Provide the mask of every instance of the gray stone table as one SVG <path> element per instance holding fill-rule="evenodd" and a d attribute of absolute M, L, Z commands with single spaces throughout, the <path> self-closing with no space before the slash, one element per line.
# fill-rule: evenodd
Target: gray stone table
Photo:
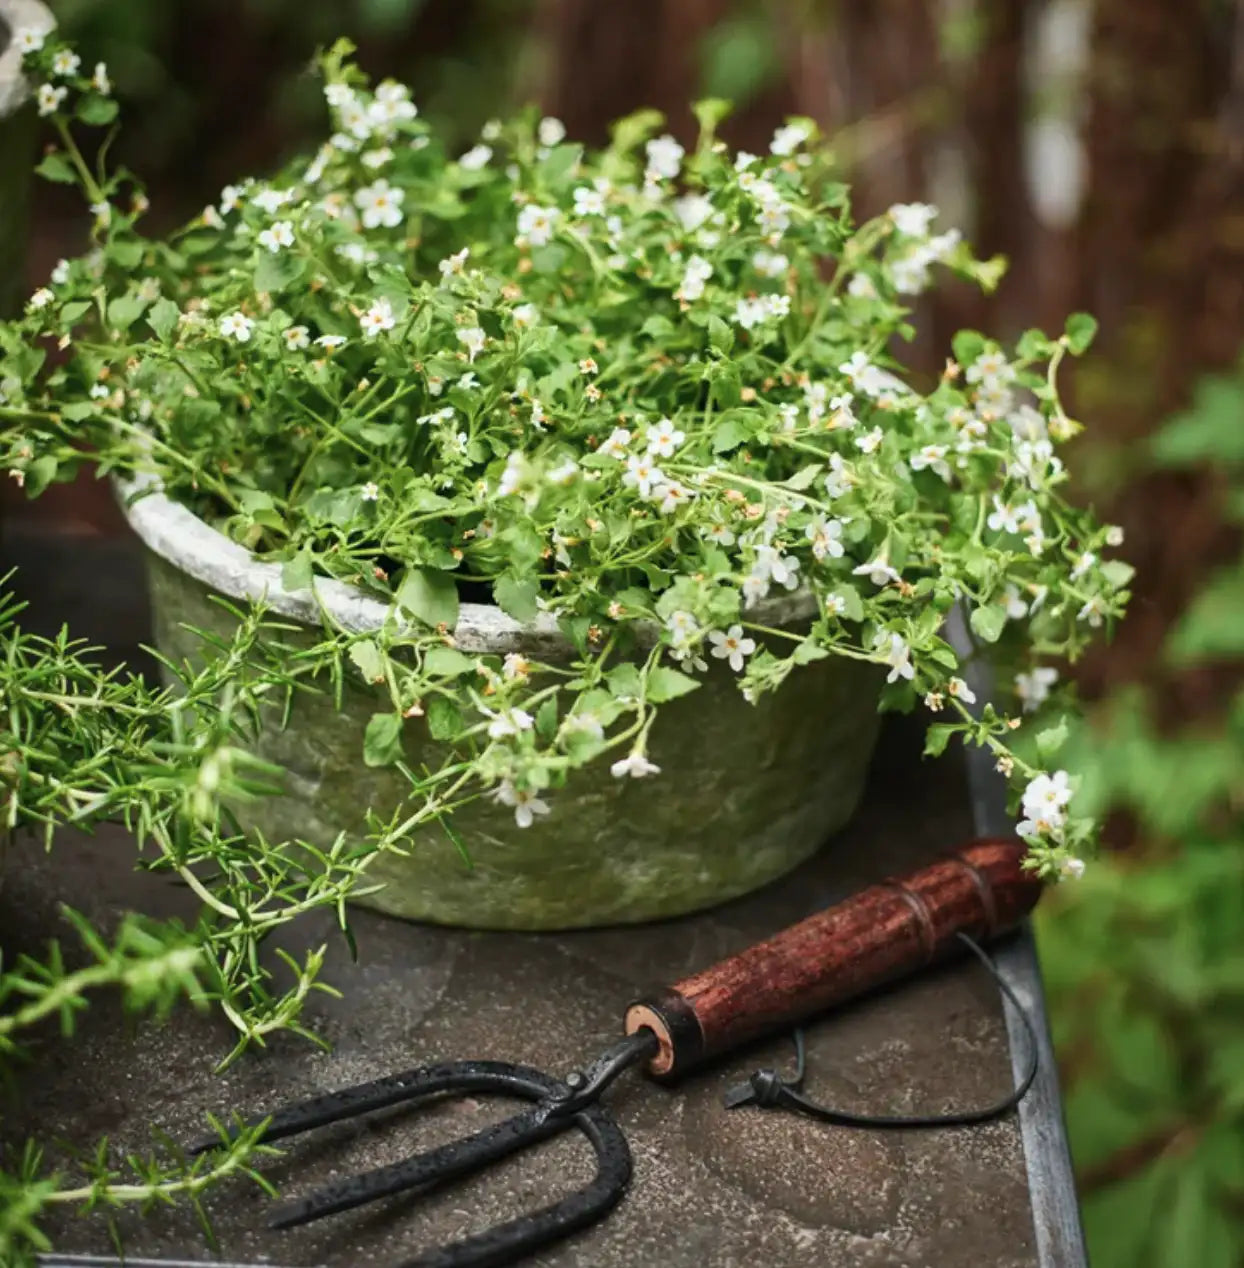
<path fill-rule="evenodd" d="M 959 761 L 921 762 L 911 725 L 888 727 L 860 815 L 814 861 L 764 891 L 706 914 L 652 926 L 543 936 L 480 934 L 418 926 L 360 912 L 353 921 L 361 956 L 352 964 L 337 938 L 328 975 L 344 998 L 318 997 L 311 1020 L 332 1045 L 331 1053 L 283 1037 L 218 1077 L 212 1066 L 231 1046 L 229 1029 L 217 1018 L 181 1010 L 166 1025 L 128 1023 L 105 1005 L 88 1010 L 73 1041 L 41 1043 L 0 1106 L 0 1134 L 9 1145 L 31 1134 L 86 1145 L 106 1133 L 117 1150 L 143 1149 L 153 1126 L 181 1141 L 199 1135 L 205 1111 L 262 1111 L 278 1103 L 444 1057 L 505 1058 L 564 1073 L 617 1036 L 622 1005 L 636 992 L 684 976 L 887 874 L 902 872 L 999 821 L 995 790 L 977 769 L 971 791 Z M 722 1089 L 759 1066 L 790 1063 L 789 1040 L 768 1041 L 670 1091 L 629 1074 L 609 1095 L 634 1151 L 635 1175 L 630 1194 L 610 1219 L 531 1262 L 563 1266 L 817 1265 L 877 1268 L 1073 1268 L 1083 1262 L 1051 1060 L 1020 1116 L 972 1129 L 882 1133 L 835 1128 L 775 1111 L 721 1108 Z M 824 1101 L 864 1112 L 935 1112 L 1000 1097 L 1012 1079 L 1012 1053 L 998 991 L 979 966 L 961 963 L 928 974 L 817 1022 L 810 1032 L 810 1092 Z M 285 1234 L 266 1231 L 264 1195 L 240 1185 L 218 1195 L 210 1206 L 224 1256 L 289 1265 L 385 1265 L 553 1199 L 590 1176 L 592 1160 L 586 1144 L 569 1135 L 428 1199 L 399 1199 Z M 130 907 L 165 915 L 192 911 L 187 895 L 162 878 L 132 872 L 132 844 L 119 829 L 90 838 L 62 837 L 49 855 L 32 842 L 18 843 L 0 893 L 0 937 L 6 953 L 36 948 L 58 928 L 58 904 L 67 903 L 107 926 Z M 466 1099 L 326 1130 L 294 1143 L 269 1174 L 289 1194 L 466 1133 L 508 1107 Z M 120 1220 L 130 1253 L 211 1259 L 192 1220 L 181 1212 Z M 1040 1012 L 1040 989 L 1028 940 L 1022 934 L 1000 953 L 1021 998 Z M 60 1251 L 107 1252 L 107 1234 L 98 1220 L 67 1218 L 54 1231 Z M 289 945 L 333 939 L 329 921 L 312 920 L 288 934 Z"/>

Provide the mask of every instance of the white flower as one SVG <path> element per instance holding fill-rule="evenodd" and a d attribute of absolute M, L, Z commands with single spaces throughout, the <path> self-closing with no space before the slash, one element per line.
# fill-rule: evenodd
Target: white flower
<path fill-rule="evenodd" d="M 39 86 L 37 95 L 38 109 L 39 116 L 46 116 L 56 113 L 67 94 L 67 89 L 62 86 L 55 86 L 46 83 Z"/>
<path fill-rule="evenodd" d="M 757 216 L 758 225 L 771 242 L 780 237 L 791 224 L 788 205 L 780 201 L 774 200 L 763 203 Z"/>
<path fill-rule="evenodd" d="M 1101 597 L 1094 595 L 1081 607 L 1077 614 L 1077 620 L 1085 621 L 1093 628 L 1100 628 L 1107 613 L 1106 607 Z"/>
<path fill-rule="evenodd" d="M 469 362 L 473 363 L 476 357 L 483 349 L 486 343 L 486 335 L 482 328 L 476 326 L 457 330 L 457 339 L 464 344 L 469 354 Z"/>
<path fill-rule="evenodd" d="M 460 167 L 469 171 L 477 171 L 486 166 L 493 154 L 492 148 L 484 144 L 477 144 L 461 156 L 458 161 Z"/>
<path fill-rule="evenodd" d="M 938 213 L 936 208 L 928 204 L 912 203 L 908 204 L 896 204 L 889 209 L 889 215 L 899 233 L 912 237 L 923 237 L 927 235 L 931 223 Z"/>
<path fill-rule="evenodd" d="M 368 341 L 373 340 L 382 333 L 391 329 L 395 326 L 396 320 L 390 303 L 387 299 L 381 298 L 375 301 L 371 307 L 358 319 L 364 335 Z"/>
<path fill-rule="evenodd" d="M 670 614 L 666 621 L 666 628 L 670 634 L 672 643 L 676 647 L 686 647 L 699 632 L 699 625 L 692 613 L 682 610 L 676 610 Z"/>
<path fill-rule="evenodd" d="M 1014 439 L 1034 442 L 1048 439 L 1048 428 L 1044 416 L 1031 406 L 1024 404 L 1008 417 Z"/>
<path fill-rule="evenodd" d="M 223 218 L 214 205 L 210 204 L 203 209 L 200 217 L 202 222 L 205 227 L 216 230 L 221 230 L 226 226 Z"/>
<path fill-rule="evenodd" d="M 50 276 L 50 281 L 56 285 L 65 285 L 70 279 L 70 265 L 68 259 L 59 259 Z"/>
<path fill-rule="evenodd" d="M 541 816 L 549 814 L 549 807 L 547 803 L 528 790 L 518 788 L 508 779 L 502 781 L 493 795 L 501 804 L 513 807 L 516 824 L 521 828 L 529 828 L 537 815 Z"/>
<path fill-rule="evenodd" d="M 1070 573 L 1071 579 L 1077 580 L 1089 572 L 1097 560 L 1097 556 L 1092 552 L 1084 552 L 1077 560 Z"/>
<path fill-rule="evenodd" d="M 949 680 L 947 689 L 949 694 L 967 704 L 976 703 L 977 697 L 963 678 L 953 677 Z"/>
<path fill-rule="evenodd" d="M 603 216 L 605 212 L 605 202 L 603 194 L 596 189 L 586 186 L 579 186 L 574 189 L 573 196 L 575 214 L 581 217 Z"/>
<path fill-rule="evenodd" d="M 759 161 L 757 156 L 748 152 L 741 150 L 737 152 L 734 165 L 736 172 L 743 172 Z"/>
<path fill-rule="evenodd" d="M 108 398 L 111 394 L 107 386 L 101 383 L 95 383 L 90 389 L 89 396 L 93 399 L 101 400 Z"/>
<path fill-rule="evenodd" d="M 846 603 L 845 599 L 842 595 L 835 593 L 831 593 L 824 598 L 824 610 L 827 616 L 840 616 L 846 611 Z"/>
<path fill-rule="evenodd" d="M 736 541 L 736 536 L 726 524 L 714 523 L 701 529 L 701 535 L 707 540 L 721 547 L 727 547 L 733 545 Z"/>
<path fill-rule="evenodd" d="M 219 331 L 222 336 L 235 339 L 240 343 L 249 342 L 254 325 L 254 321 L 239 311 L 234 311 L 221 318 L 219 324 Z"/>
<path fill-rule="evenodd" d="M 221 192 L 219 207 L 221 214 L 226 215 L 240 207 L 243 193 L 239 187 L 234 185 L 226 185 Z"/>
<path fill-rule="evenodd" d="M 712 265 L 698 254 L 690 257 L 686 265 L 684 275 L 677 294 L 680 299 L 692 302 L 702 297 L 707 281 L 712 275 Z"/>
<path fill-rule="evenodd" d="M 886 679 L 887 683 L 894 683 L 900 678 L 910 680 L 914 678 L 914 669 L 910 660 L 910 647 L 904 639 L 896 633 L 889 633 L 889 644 L 884 657 L 884 663 L 892 667 Z M 882 635 L 882 643 L 886 637 Z"/>
<path fill-rule="evenodd" d="M 403 217 L 401 206 L 405 196 L 405 190 L 392 187 L 386 179 L 380 178 L 371 185 L 360 189 L 354 194 L 354 203 L 361 211 L 361 220 L 365 229 L 374 229 L 380 227 L 392 228 L 401 224 Z"/>
<path fill-rule="evenodd" d="M 735 624 L 726 631 L 712 630 L 708 637 L 713 646 L 711 652 L 712 657 L 726 660 L 732 670 L 741 673 L 745 666 L 745 659 L 756 651 L 756 642 L 751 638 L 745 636 L 741 625 Z"/>
<path fill-rule="evenodd" d="M 653 499 L 659 501 L 659 508 L 662 513 L 671 514 L 693 497 L 691 491 L 677 481 L 668 481 L 657 486 L 653 491 Z"/>
<path fill-rule="evenodd" d="M 308 328 L 303 325 L 296 325 L 288 328 L 281 333 L 288 349 L 292 351 L 298 351 L 307 348 L 310 342 Z"/>
<path fill-rule="evenodd" d="M 847 288 L 848 295 L 856 298 L 869 299 L 877 299 L 877 291 L 874 282 L 867 274 L 857 273 L 852 276 Z"/>
<path fill-rule="evenodd" d="M 291 222 L 287 220 L 274 222 L 270 227 L 260 232 L 258 236 L 258 244 L 274 254 L 278 253 L 282 248 L 292 246 L 295 240 Z"/>
<path fill-rule="evenodd" d="M 890 564 L 886 555 L 880 554 L 872 560 L 853 569 L 851 574 L 865 576 L 876 586 L 883 586 L 892 581 L 900 580 L 900 575 Z"/>
<path fill-rule="evenodd" d="M 566 136 L 566 129 L 562 121 L 554 117 L 545 117 L 539 123 L 537 133 L 540 146 L 551 147 L 558 145 Z"/>
<path fill-rule="evenodd" d="M 811 543 L 814 556 L 820 561 L 828 557 L 843 557 L 844 547 L 841 541 L 843 525 L 839 520 L 826 520 L 820 515 L 809 522 L 805 529 L 805 535 Z"/>
<path fill-rule="evenodd" d="M 32 294 L 28 303 L 29 310 L 39 310 L 45 307 L 55 299 L 54 293 L 46 287 L 41 287 Z"/>
<path fill-rule="evenodd" d="M 531 408 L 530 421 L 535 430 L 542 432 L 546 430 L 545 425 L 547 418 L 542 403 L 538 398 L 532 398 L 530 404 Z"/>
<path fill-rule="evenodd" d="M 885 437 L 879 427 L 875 427 L 855 438 L 855 444 L 860 451 L 866 454 L 871 454 L 879 447 Z"/>
<path fill-rule="evenodd" d="M 108 96 L 112 93 L 112 84 L 109 77 L 106 64 L 101 61 L 96 64 L 91 81 L 92 88 L 101 95 Z"/>
<path fill-rule="evenodd" d="M 793 123 L 776 129 L 770 147 L 770 153 L 779 156 L 790 156 L 808 137 L 808 126 L 803 123 Z"/>
<path fill-rule="evenodd" d="M 924 446 L 909 459 L 909 465 L 914 470 L 931 469 L 944 480 L 949 482 L 951 478 L 951 470 L 945 460 L 946 446 L 934 444 Z"/>
<path fill-rule="evenodd" d="M 530 662 L 518 652 L 510 652 L 504 657 L 503 666 L 503 675 L 507 680 L 518 681 L 525 681 L 530 675 Z"/>
<path fill-rule="evenodd" d="M 81 62 L 80 57 L 70 49 L 62 48 L 55 53 L 52 62 L 52 73 L 59 76 L 66 77 L 74 75 L 78 72 Z"/>
<path fill-rule="evenodd" d="M 316 338 L 315 343 L 319 346 L 332 350 L 342 346 L 348 341 L 345 336 L 330 334 L 325 334 Z"/>
<path fill-rule="evenodd" d="M 379 493 L 379 486 L 373 481 L 369 481 L 363 485 L 359 496 L 364 501 L 374 502 L 378 499 Z"/>
<path fill-rule="evenodd" d="M 611 774 L 616 778 L 623 778 L 628 776 L 632 778 L 643 778 L 651 774 L 659 774 L 661 768 L 648 760 L 645 755 L 637 751 L 632 753 L 627 757 L 614 762 L 611 766 Z"/>
<path fill-rule="evenodd" d="M 443 279 L 447 279 L 455 275 L 463 274 L 465 264 L 470 252 L 470 247 L 465 247 L 438 262 L 438 269 Z"/>
<path fill-rule="evenodd" d="M 658 467 L 654 465 L 648 455 L 631 455 L 626 459 L 627 469 L 623 477 L 623 484 L 635 488 L 641 497 L 648 498 L 651 494 L 653 486 L 664 482 L 664 476 Z"/>
<path fill-rule="evenodd" d="M 103 200 L 90 204 L 90 210 L 95 215 L 100 226 L 107 226 L 111 223 L 112 217 L 112 208 L 110 203 L 106 200 Z"/>
<path fill-rule="evenodd" d="M 701 194 L 689 194 L 674 200 L 670 207 L 685 233 L 691 233 L 702 226 L 713 214 L 714 208 L 712 200 Z"/>
<path fill-rule="evenodd" d="M 830 455 L 829 464 L 829 471 L 824 482 L 825 493 L 832 501 L 844 496 L 849 492 L 851 481 L 850 471 L 841 455 L 835 453 Z"/>
<path fill-rule="evenodd" d="M 1016 533 L 1020 532 L 1019 521 L 1020 515 L 1018 509 L 1005 505 L 996 493 L 993 497 L 994 510 L 988 515 L 986 522 L 988 527 L 994 531 L 1010 533 Z"/>
<path fill-rule="evenodd" d="M 620 460 L 627 456 L 626 450 L 632 438 L 631 432 L 625 428 L 618 427 L 614 429 L 609 436 L 600 446 L 598 452 L 606 456 Z"/>
<path fill-rule="evenodd" d="M 1029 823 L 1020 825 L 1021 834 L 1026 836 L 1049 833 L 1061 829 L 1065 822 L 1065 810 L 1072 797 L 1069 773 L 1063 769 L 1051 775 L 1041 774 L 1032 779 L 1026 787 L 1022 796 L 1022 810 Z M 1029 832 L 1024 832 L 1025 827 L 1029 827 Z"/>
<path fill-rule="evenodd" d="M 283 206 L 295 197 L 294 189 L 278 190 L 273 188 L 265 187 L 252 197 L 252 202 L 259 207 L 268 215 L 273 215 Z"/>
<path fill-rule="evenodd" d="M 579 468 L 576 462 L 571 458 L 567 458 L 546 473 L 547 482 L 556 485 L 565 485 L 571 482 L 579 473 Z"/>
<path fill-rule="evenodd" d="M 980 383 L 986 386 L 1002 386 L 1014 380 L 1015 372 L 1000 350 L 992 350 L 981 353 L 965 371 L 965 380 L 970 383 Z"/>
<path fill-rule="evenodd" d="M 737 301 L 733 319 L 746 330 L 771 320 L 784 317 L 790 312 L 790 297 L 786 295 L 765 295 L 753 298 L 742 298 Z"/>
<path fill-rule="evenodd" d="M 647 163 L 647 173 L 665 179 L 673 179 L 678 176 L 682 159 L 685 154 L 684 148 L 671 136 L 667 134 L 648 141 L 645 148 Z"/>
<path fill-rule="evenodd" d="M 409 90 L 406 86 L 391 80 L 383 82 L 376 88 L 373 101 L 368 111 L 368 116 L 375 125 L 383 126 L 415 118 L 418 114 L 417 107 L 410 100 Z"/>
<path fill-rule="evenodd" d="M 516 736 L 521 732 L 532 729 L 534 720 L 530 714 L 520 708 L 509 708 L 493 713 L 489 712 L 488 736 L 493 739 L 500 739 Z"/>
<path fill-rule="evenodd" d="M 1035 490 L 1043 481 L 1058 475 L 1064 469 L 1060 458 L 1054 455 L 1052 444 L 1048 439 L 1034 442 L 1020 441 L 1014 447 L 1014 460 L 1008 468 L 1008 473 L 1014 477 L 1022 478 Z"/>
<path fill-rule="evenodd" d="M 1053 686 L 1058 680 L 1059 674 L 1056 669 L 1048 667 L 1035 667 L 1031 673 L 1018 673 L 1015 678 L 1015 689 L 1021 701 L 1024 712 L 1035 712 L 1048 697 Z"/>
<path fill-rule="evenodd" d="M 1029 610 L 1028 603 L 1024 600 L 1017 587 L 1009 583 L 1004 590 L 1003 604 L 1008 618 L 1012 620 L 1018 620 L 1028 615 Z"/>
<path fill-rule="evenodd" d="M 40 51 L 44 48 L 47 32 L 33 28 L 19 28 L 12 33 L 13 42 L 23 55 Z"/>
<path fill-rule="evenodd" d="M 770 252 L 766 250 L 759 250 L 753 254 L 752 265 L 756 272 L 767 278 L 779 278 L 784 276 L 789 266 L 788 257 L 782 254 Z"/>
<path fill-rule="evenodd" d="M 657 423 L 647 427 L 645 435 L 647 452 L 663 457 L 672 457 L 685 439 L 685 433 L 677 428 L 670 418 L 663 418 Z"/>
<path fill-rule="evenodd" d="M 1079 880 L 1085 875 L 1086 867 L 1085 861 L 1077 857 L 1070 857 L 1059 863 L 1059 871 L 1061 876 L 1066 879 Z"/>
<path fill-rule="evenodd" d="M 524 303 L 514 308 L 511 314 L 514 325 L 520 328 L 526 328 L 535 324 L 539 318 L 539 313 L 535 305 L 531 303 Z"/>
<path fill-rule="evenodd" d="M 1118 547 L 1122 545 L 1124 541 L 1124 530 L 1121 526 L 1111 525 L 1106 528 L 1104 539 L 1106 545 L 1110 547 Z"/>
<path fill-rule="evenodd" d="M 523 241 L 534 247 L 544 246 L 551 241 L 561 214 L 557 208 L 553 207 L 546 208 L 535 205 L 526 205 L 520 211 L 517 219 L 518 245 L 522 245 Z"/>

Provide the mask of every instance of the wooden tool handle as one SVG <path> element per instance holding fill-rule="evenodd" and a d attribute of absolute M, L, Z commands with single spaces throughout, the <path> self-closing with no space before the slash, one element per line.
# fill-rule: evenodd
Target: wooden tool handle
<path fill-rule="evenodd" d="M 955 936 L 960 930 L 982 942 L 1014 926 L 1034 907 L 1043 887 L 1034 874 L 1021 868 L 1026 847 L 1015 841 L 991 839 L 973 843 L 900 880 L 887 880 L 653 996 L 631 1004 L 625 1017 L 626 1034 L 647 1027 L 655 1032 L 661 1045 L 647 1072 L 659 1076 L 678 1076 L 704 1061 L 770 1031 L 790 1025 L 943 958 L 960 946 Z"/>

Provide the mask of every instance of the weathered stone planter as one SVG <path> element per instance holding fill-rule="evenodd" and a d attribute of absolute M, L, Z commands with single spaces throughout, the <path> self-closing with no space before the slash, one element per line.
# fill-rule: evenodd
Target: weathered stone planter
<path fill-rule="evenodd" d="M 444 832 L 432 827 L 413 842 L 408 856 L 378 856 L 368 876 L 385 885 L 367 904 L 398 916 L 487 928 L 550 929 L 664 918 L 721 902 L 775 879 L 813 853 L 854 812 L 876 735 L 879 676 L 857 662 L 831 658 L 806 667 L 780 692 L 753 707 L 743 700 L 729 671 L 717 661 L 700 689 L 662 707 L 648 751 L 663 773 L 645 780 L 614 779 L 604 761 L 577 772 L 551 798 L 554 813 L 525 830 L 517 828 L 510 810 L 485 797 L 458 810 L 453 824 L 472 857 L 469 867 Z M 385 817 L 398 801 L 405 783 L 395 771 L 370 769 L 361 762 L 363 730 L 377 703 L 373 690 L 360 681 L 347 687 L 339 714 L 328 695 L 299 698 L 286 730 L 272 724 L 261 737 L 261 752 L 288 770 L 288 795 L 245 806 L 245 817 L 271 837 L 329 841 L 342 829 L 357 831 L 369 806 Z M 132 499 L 150 480 L 123 487 L 130 523 L 147 546 L 157 644 L 171 657 L 193 656 L 198 642 L 182 625 L 224 630 L 229 618 L 208 594 L 265 599 L 275 612 L 318 627 L 318 610 L 310 594 L 285 591 L 278 566 L 263 563 L 158 492 Z M 455 638 L 463 651 L 521 651 L 548 659 L 568 650 L 552 620 L 522 628 L 494 607 L 463 604 Z M 385 605 L 338 581 L 319 580 L 317 596 L 340 624 L 351 631 L 377 628 L 386 614 Z M 406 737 L 410 764 L 438 763 L 438 749 L 414 721 Z M 768 623 L 799 618 L 788 605 L 765 616 Z"/>
<path fill-rule="evenodd" d="M 13 32 L 26 29 L 48 32 L 56 25 L 47 7 L 36 0 L 0 0 L 0 314 L 6 315 L 15 310 L 21 290 L 21 263 L 25 253 L 28 197 L 31 179 L 31 165 L 34 152 L 34 113 L 28 102 L 29 90 L 22 73 L 22 52 L 12 40 Z"/>

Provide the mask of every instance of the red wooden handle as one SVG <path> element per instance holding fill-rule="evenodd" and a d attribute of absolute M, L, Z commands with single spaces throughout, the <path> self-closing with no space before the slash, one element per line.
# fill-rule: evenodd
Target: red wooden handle
<path fill-rule="evenodd" d="M 1014 926 L 1034 907 L 1043 887 L 1033 873 L 1022 868 L 1025 846 L 1013 841 L 992 839 L 975 842 L 900 880 L 887 880 L 653 996 L 631 1004 L 625 1017 L 626 1034 L 648 1026 L 658 1035 L 660 1049 L 647 1068 L 655 1076 L 678 1076 L 701 1062 L 770 1031 L 790 1025 L 918 969 L 955 951 L 958 931 L 983 941 Z"/>

